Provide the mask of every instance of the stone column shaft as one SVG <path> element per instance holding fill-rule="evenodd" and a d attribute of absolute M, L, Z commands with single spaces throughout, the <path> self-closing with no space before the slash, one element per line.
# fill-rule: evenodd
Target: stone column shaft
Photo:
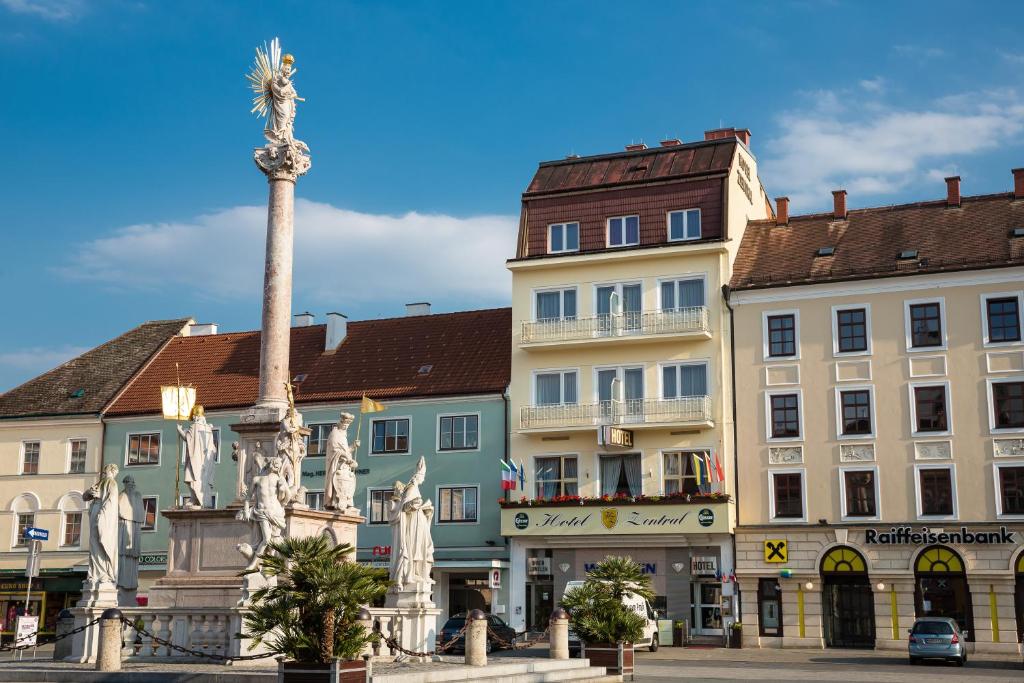
<path fill-rule="evenodd" d="M 272 176 L 268 179 L 269 193 L 265 271 L 263 299 L 259 394 L 257 402 L 258 407 L 287 407 L 285 385 L 289 380 L 289 367 L 294 228 L 294 198 L 295 184 L 293 180 Z"/>

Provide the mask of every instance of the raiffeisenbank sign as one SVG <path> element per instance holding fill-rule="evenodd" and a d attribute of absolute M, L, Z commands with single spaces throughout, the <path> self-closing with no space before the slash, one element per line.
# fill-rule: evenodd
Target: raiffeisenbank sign
<path fill-rule="evenodd" d="M 709 533 L 729 533 L 731 508 L 728 503 L 693 503 L 687 504 L 580 506 L 518 506 L 501 510 L 501 534 L 507 536 L 544 535 L 566 536 L 577 535 L 617 535 Z"/>

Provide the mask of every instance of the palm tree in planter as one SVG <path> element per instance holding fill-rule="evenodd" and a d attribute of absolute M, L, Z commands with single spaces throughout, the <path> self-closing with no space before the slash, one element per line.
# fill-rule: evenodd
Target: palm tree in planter
<path fill-rule="evenodd" d="M 643 573 L 640 565 L 627 557 L 609 556 L 589 572 L 584 584 L 566 592 L 560 604 L 569 612 L 572 627 L 586 647 L 586 653 L 593 665 L 604 666 L 617 674 L 633 673 L 633 643 L 642 639 L 647 622 L 646 614 L 641 614 L 627 606 L 626 601 L 636 597 L 649 602 L 654 598 L 650 577 Z"/>
<path fill-rule="evenodd" d="M 289 680 L 290 671 L 303 681 L 366 681 L 365 664 L 358 659 L 365 646 L 380 638 L 359 622 L 360 610 L 386 594 L 389 583 L 387 570 L 371 568 L 345 559 L 355 549 L 347 544 L 333 546 L 323 535 L 302 538 L 287 538 L 273 542 L 261 556 L 262 569 L 247 570 L 242 575 L 261 572 L 270 579 L 276 578 L 276 584 L 254 591 L 248 613 L 244 616 L 242 637 L 252 638 L 256 645 L 263 644 L 268 650 L 284 657 L 282 665 L 285 681 Z M 334 670 L 341 670 L 341 679 L 335 677 Z M 351 668 L 352 677 L 343 672 Z"/>

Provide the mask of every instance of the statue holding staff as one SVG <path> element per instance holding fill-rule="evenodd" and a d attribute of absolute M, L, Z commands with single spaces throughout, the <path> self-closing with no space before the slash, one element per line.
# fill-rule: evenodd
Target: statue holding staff
<path fill-rule="evenodd" d="M 105 585 L 111 588 L 115 587 L 118 579 L 119 507 L 119 492 L 116 479 L 118 468 L 116 464 L 108 464 L 103 467 L 99 480 L 83 493 L 83 499 L 90 502 L 89 512 L 90 526 L 89 557 L 87 581 L 95 589 Z"/>
<path fill-rule="evenodd" d="M 185 452 L 185 481 L 189 488 L 190 495 L 186 506 L 192 508 L 209 507 L 212 500 L 211 494 L 213 490 L 217 447 L 212 427 L 206 420 L 203 407 L 197 404 L 192 411 L 192 423 L 187 430 L 177 429 L 184 442 Z"/>

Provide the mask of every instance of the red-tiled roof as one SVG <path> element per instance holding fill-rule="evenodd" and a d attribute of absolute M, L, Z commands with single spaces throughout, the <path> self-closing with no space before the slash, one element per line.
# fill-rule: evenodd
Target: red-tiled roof
<path fill-rule="evenodd" d="M 290 375 L 306 374 L 297 391 L 297 403 L 358 400 L 363 393 L 378 399 L 495 393 L 504 392 L 510 380 L 511 308 L 348 322 L 346 338 L 334 353 L 324 353 L 326 329 L 324 325 L 291 328 Z M 209 410 L 248 407 L 257 399 L 260 332 L 243 332 L 174 339 L 107 411 L 110 416 L 160 412 L 159 386 L 175 382 L 175 362 L 179 365 L 180 379 L 197 387 L 197 401 Z"/>
<path fill-rule="evenodd" d="M 688 177 L 728 171 L 732 160 L 737 142 L 735 137 L 690 143 L 650 149 L 542 162 L 523 196 L 525 200 L 542 194 L 608 187 Z"/>
<path fill-rule="evenodd" d="M 731 286 L 735 290 L 775 287 L 821 282 L 1024 265 L 1024 237 L 1010 237 L 1010 230 L 1024 226 L 1024 200 L 1014 200 L 1011 193 L 963 197 L 959 207 L 947 207 L 945 200 L 884 207 L 849 210 L 847 220 L 834 220 L 831 213 L 791 217 L 788 226 L 776 226 L 773 220 L 752 221 L 748 224 L 735 263 Z M 898 259 L 899 252 L 917 250 L 917 259 Z M 816 256 L 820 247 L 835 247 L 833 256 Z"/>
<path fill-rule="evenodd" d="M 98 415 L 132 377 L 153 355 L 188 323 L 190 319 L 178 319 L 147 322 L 31 380 L 0 395 L 0 418 L 67 415 Z"/>

